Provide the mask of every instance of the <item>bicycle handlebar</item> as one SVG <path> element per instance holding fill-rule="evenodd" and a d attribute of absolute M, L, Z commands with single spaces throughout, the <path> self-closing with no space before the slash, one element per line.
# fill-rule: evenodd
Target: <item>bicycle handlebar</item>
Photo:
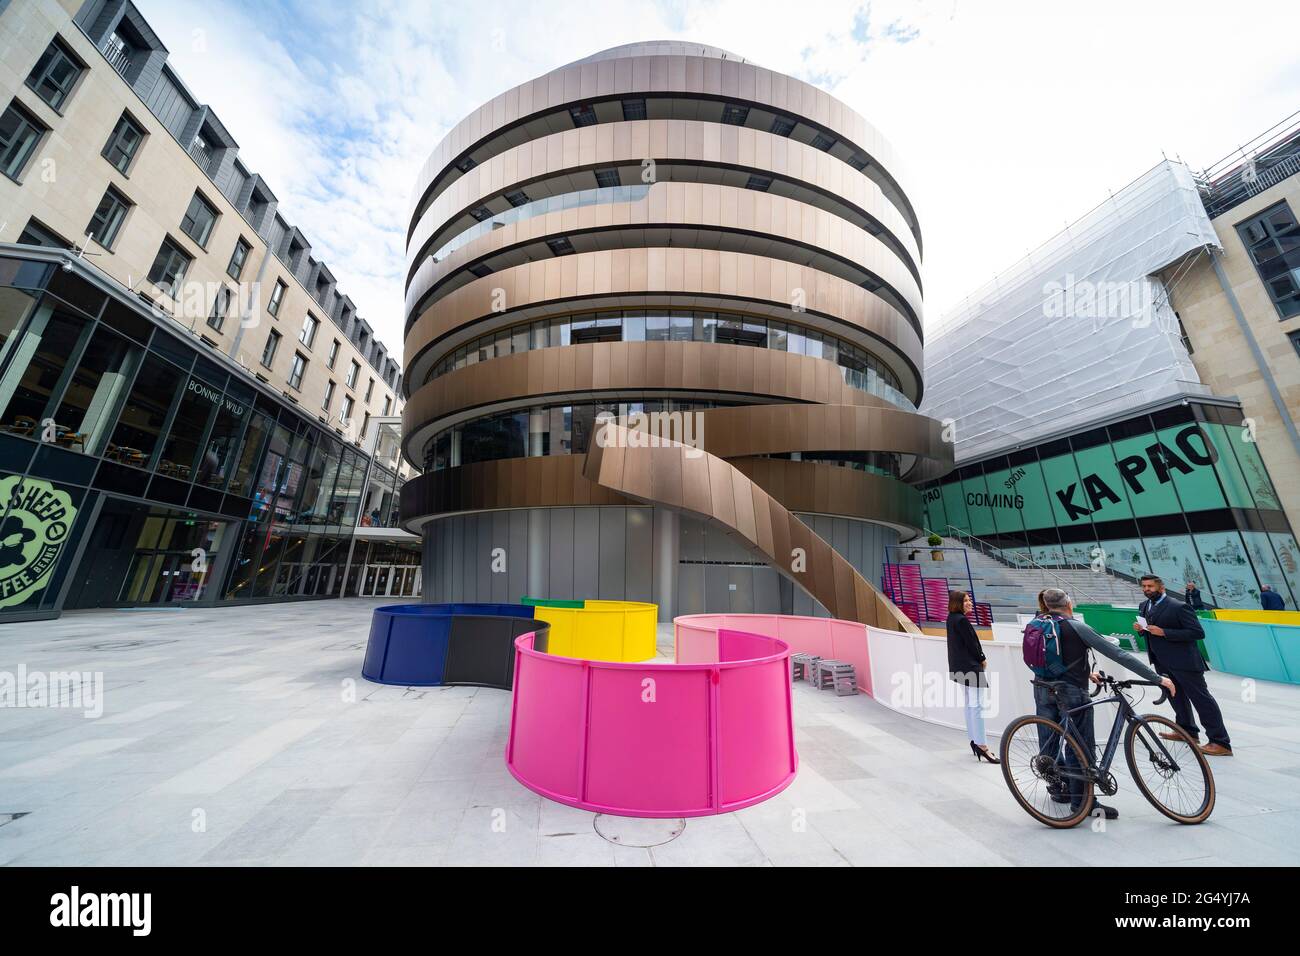
<path fill-rule="evenodd" d="M 1117 680 L 1108 676 L 1100 670 L 1098 674 L 1101 679 L 1095 686 L 1089 697 L 1096 697 L 1103 686 L 1109 686 L 1118 689 L 1127 689 L 1137 685 L 1161 687 L 1161 695 L 1154 701 L 1155 705 L 1164 704 L 1168 699 L 1168 690 L 1164 687 L 1162 682 L 1139 679 Z"/>

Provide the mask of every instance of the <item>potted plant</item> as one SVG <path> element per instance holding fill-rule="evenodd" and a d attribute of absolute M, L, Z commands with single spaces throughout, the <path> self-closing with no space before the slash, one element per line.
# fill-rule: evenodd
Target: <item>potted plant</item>
<path fill-rule="evenodd" d="M 939 561 L 943 560 L 943 552 L 939 547 L 942 543 L 942 538 L 938 535 L 933 533 L 928 536 L 927 542 L 933 550 L 931 552 L 932 560 Z"/>

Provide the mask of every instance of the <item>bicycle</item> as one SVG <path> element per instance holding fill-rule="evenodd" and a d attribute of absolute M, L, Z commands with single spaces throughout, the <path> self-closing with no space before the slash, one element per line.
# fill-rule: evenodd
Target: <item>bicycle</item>
<path fill-rule="evenodd" d="M 1211 815 L 1216 795 L 1214 779 L 1206 759 L 1192 739 L 1174 722 L 1157 714 L 1138 715 L 1125 692 L 1136 685 L 1161 686 L 1153 681 L 1117 680 L 1102 673 L 1087 703 L 1067 710 L 1059 696 L 1065 682 L 1033 679 L 1033 685 L 1049 689 L 1057 698 L 1062 719 L 1060 723 L 1032 714 L 1015 719 L 1004 731 L 1000 746 L 1003 776 L 1016 799 L 1031 816 L 1050 827 L 1063 829 L 1075 826 L 1091 814 L 1096 790 L 1109 797 L 1118 791 L 1118 784 L 1110 769 L 1125 726 L 1124 747 L 1128 768 L 1144 797 L 1164 815 L 1182 824 L 1199 824 Z M 1087 752 L 1074 715 L 1108 702 L 1119 705 L 1099 763 Z M 1101 700 L 1096 699 L 1104 688 L 1114 695 Z M 1154 703 L 1164 703 L 1168 695 L 1164 691 Z M 1162 738 L 1161 733 L 1176 735 L 1175 741 Z"/>

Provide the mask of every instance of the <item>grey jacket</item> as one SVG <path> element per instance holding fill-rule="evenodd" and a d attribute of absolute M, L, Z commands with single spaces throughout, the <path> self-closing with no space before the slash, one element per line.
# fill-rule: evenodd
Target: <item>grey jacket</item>
<path fill-rule="evenodd" d="M 1100 635 L 1079 618 L 1073 617 L 1068 619 L 1071 626 L 1077 636 L 1087 645 L 1089 649 L 1126 667 L 1147 680 L 1160 682 L 1160 676 L 1141 660 Z"/>

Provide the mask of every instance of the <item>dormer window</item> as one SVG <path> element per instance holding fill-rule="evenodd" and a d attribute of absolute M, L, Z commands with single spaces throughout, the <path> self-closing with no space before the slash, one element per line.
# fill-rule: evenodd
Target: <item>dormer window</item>
<path fill-rule="evenodd" d="M 125 75 L 130 67 L 134 50 L 133 46 L 124 39 L 118 32 L 114 30 L 104 41 L 101 47 L 101 51 L 109 63 L 120 74 Z"/>

